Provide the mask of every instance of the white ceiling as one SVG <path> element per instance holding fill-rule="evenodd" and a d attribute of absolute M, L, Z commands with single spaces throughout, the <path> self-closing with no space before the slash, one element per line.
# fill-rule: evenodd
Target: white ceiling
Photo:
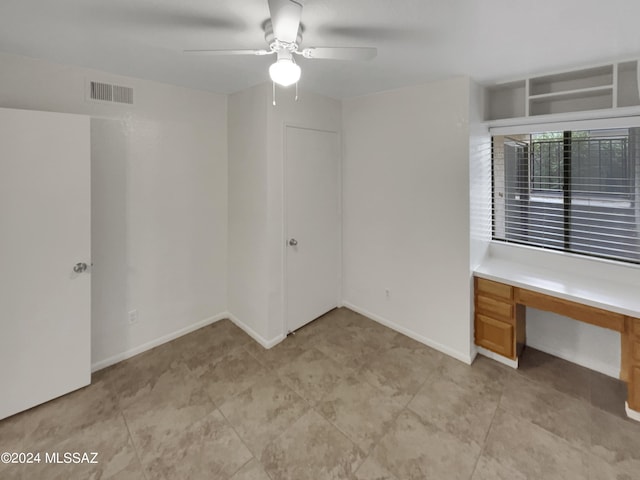
<path fill-rule="evenodd" d="M 347 62 L 299 59 L 303 72 L 300 87 L 336 98 L 350 97 L 465 74 L 484 84 L 524 77 L 528 75 L 640 57 L 640 0 L 373 0 L 306 0 L 302 20 L 305 28 L 303 46 L 378 46 L 378 57 L 369 62 Z M 268 80 L 267 69 L 272 57 L 215 57 L 182 55 L 183 49 L 246 48 L 265 48 L 261 25 L 269 15 L 266 0 L 0 0 L 0 51 L 39 58 L 220 93 L 231 93 Z"/>

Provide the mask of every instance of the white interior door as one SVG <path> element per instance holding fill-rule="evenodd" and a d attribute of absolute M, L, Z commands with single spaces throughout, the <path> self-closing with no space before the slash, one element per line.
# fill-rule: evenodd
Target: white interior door
<path fill-rule="evenodd" d="M 90 137 L 88 117 L 35 111 L 0 109 L 0 386 L 0 419 L 44 402 L 90 383 L 90 276 L 87 272 L 74 273 L 75 263 L 90 263 Z"/>
<path fill-rule="evenodd" d="M 286 310 L 288 331 L 293 331 L 332 309 L 338 305 L 340 286 L 340 153 L 338 133 L 292 127 L 286 127 L 285 179 L 285 191 L 287 244 L 286 265 Z"/>

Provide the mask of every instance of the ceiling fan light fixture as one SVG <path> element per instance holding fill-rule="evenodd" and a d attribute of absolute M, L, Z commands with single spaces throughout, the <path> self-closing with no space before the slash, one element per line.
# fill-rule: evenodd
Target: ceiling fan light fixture
<path fill-rule="evenodd" d="M 277 84 L 286 87 L 298 82 L 301 76 L 301 68 L 293 60 L 290 52 L 278 52 L 278 60 L 269 67 L 269 74 L 272 81 Z"/>

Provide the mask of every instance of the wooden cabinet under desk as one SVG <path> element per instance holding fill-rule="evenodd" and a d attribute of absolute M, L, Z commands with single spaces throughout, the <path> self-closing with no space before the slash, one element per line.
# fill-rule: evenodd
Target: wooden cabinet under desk
<path fill-rule="evenodd" d="M 475 331 L 475 344 L 511 360 L 517 360 L 526 342 L 526 306 L 556 313 L 590 324 L 620 332 L 621 336 L 621 369 L 620 378 L 628 384 L 628 407 L 640 415 L 640 318 L 629 317 L 619 313 L 527 289 L 475 276 L 474 281 Z"/>
<path fill-rule="evenodd" d="M 516 359 L 524 344 L 525 327 L 524 322 L 524 308 L 515 303 L 513 286 L 475 277 L 475 343 L 480 346 L 511 359 Z"/>

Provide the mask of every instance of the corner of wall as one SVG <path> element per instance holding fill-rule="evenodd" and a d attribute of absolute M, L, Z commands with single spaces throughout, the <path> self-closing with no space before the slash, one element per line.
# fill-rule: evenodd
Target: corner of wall
<path fill-rule="evenodd" d="M 264 180 L 267 174 L 267 91 L 264 84 L 229 95 L 228 126 L 228 245 L 227 268 L 227 308 L 234 313 L 234 318 L 241 318 L 246 331 L 254 332 L 261 339 L 267 334 L 267 313 L 268 306 L 266 293 L 267 267 L 264 242 L 267 236 L 267 188 Z"/>
<path fill-rule="evenodd" d="M 471 315 L 469 320 L 471 333 L 470 348 L 472 352 L 476 350 L 474 343 L 474 317 L 473 278 L 472 273 L 487 255 L 492 233 L 491 218 L 491 140 L 486 123 L 484 123 L 485 105 L 485 89 L 470 79 L 469 116 L 470 120 L 469 129 L 469 219 L 470 248 L 469 261 L 470 276 L 469 280 L 470 288 L 469 302 Z"/>
<path fill-rule="evenodd" d="M 266 338 L 257 332 L 251 327 L 242 321 L 237 317 L 231 313 L 227 312 L 227 317 L 237 326 L 250 336 L 264 348 L 269 349 L 273 347 L 285 339 L 286 335 L 283 333 L 275 336 L 269 339 Z"/>

